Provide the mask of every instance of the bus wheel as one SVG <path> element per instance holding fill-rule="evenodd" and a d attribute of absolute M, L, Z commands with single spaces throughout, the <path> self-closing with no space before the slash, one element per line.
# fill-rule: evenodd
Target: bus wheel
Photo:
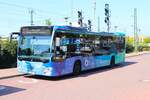
<path fill-rule="evenodd" d="M 74 65 L 73 71 L 73 75 L 79 75 L 81 71 L 81 62 L 80 61 L 76 61 Z"/>
<path fill-rule="evenodd" d="M 116 57 L 112 56 L 110 64 L 110 67 L 114 67 L 115 65 L 115 58 Z"/>

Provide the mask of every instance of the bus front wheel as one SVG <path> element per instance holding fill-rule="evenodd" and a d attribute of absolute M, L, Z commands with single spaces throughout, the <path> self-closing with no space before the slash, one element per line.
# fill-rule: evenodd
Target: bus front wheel
<path fill-rule="evenodd" d="M 76 61 L 74 65 L 73 71 L 73 75 L 79 75 L 81 71 L 81 62 L 80 61 Z"/>

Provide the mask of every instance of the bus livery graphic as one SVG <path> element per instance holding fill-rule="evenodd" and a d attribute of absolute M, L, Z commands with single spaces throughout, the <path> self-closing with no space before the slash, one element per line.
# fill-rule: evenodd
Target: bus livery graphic
<path fill-rule="evenodd" d="M 101 32 L 90 32 L 83 28 L 80 28 L 68 26 L 26 26 L 21 28 L 21 32 L 20 32 L 18 41 L 17 62 L 18 71 L 22 73 L 39 75 L 50 76 L 59 76 L 71 73 L 78 74 L 82 71 L 105 66 L 118 64 L 124 62 L 125 60 L 125 35 L 126 34 L 117 32 L 113 33 Z"/>

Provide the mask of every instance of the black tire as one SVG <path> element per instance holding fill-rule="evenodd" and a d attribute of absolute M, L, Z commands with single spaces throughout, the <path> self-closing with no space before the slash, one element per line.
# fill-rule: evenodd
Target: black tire
<path fill-rule="evenodd" d="M 73 75 L 79 75 L 81 71 L 81 62 L 80 61 L 76 61 L 74 65 L 73 71 Z"/>
<path fill-rule="evenodd" d="M 115 58 L 116 57 L 112 56 L 110 64 L 110 67 L 114 67 L 115 65 Z"/>

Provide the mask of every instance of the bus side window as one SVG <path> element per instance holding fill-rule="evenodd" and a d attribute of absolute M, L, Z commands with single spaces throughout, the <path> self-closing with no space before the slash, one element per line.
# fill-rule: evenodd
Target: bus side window
<path fill-rule="evenodd" d="M 70 44 L 68 45 L 67 46 L 67 52 L 75 52 L 77 47 L 76 46 L 75 44 Z"/>

